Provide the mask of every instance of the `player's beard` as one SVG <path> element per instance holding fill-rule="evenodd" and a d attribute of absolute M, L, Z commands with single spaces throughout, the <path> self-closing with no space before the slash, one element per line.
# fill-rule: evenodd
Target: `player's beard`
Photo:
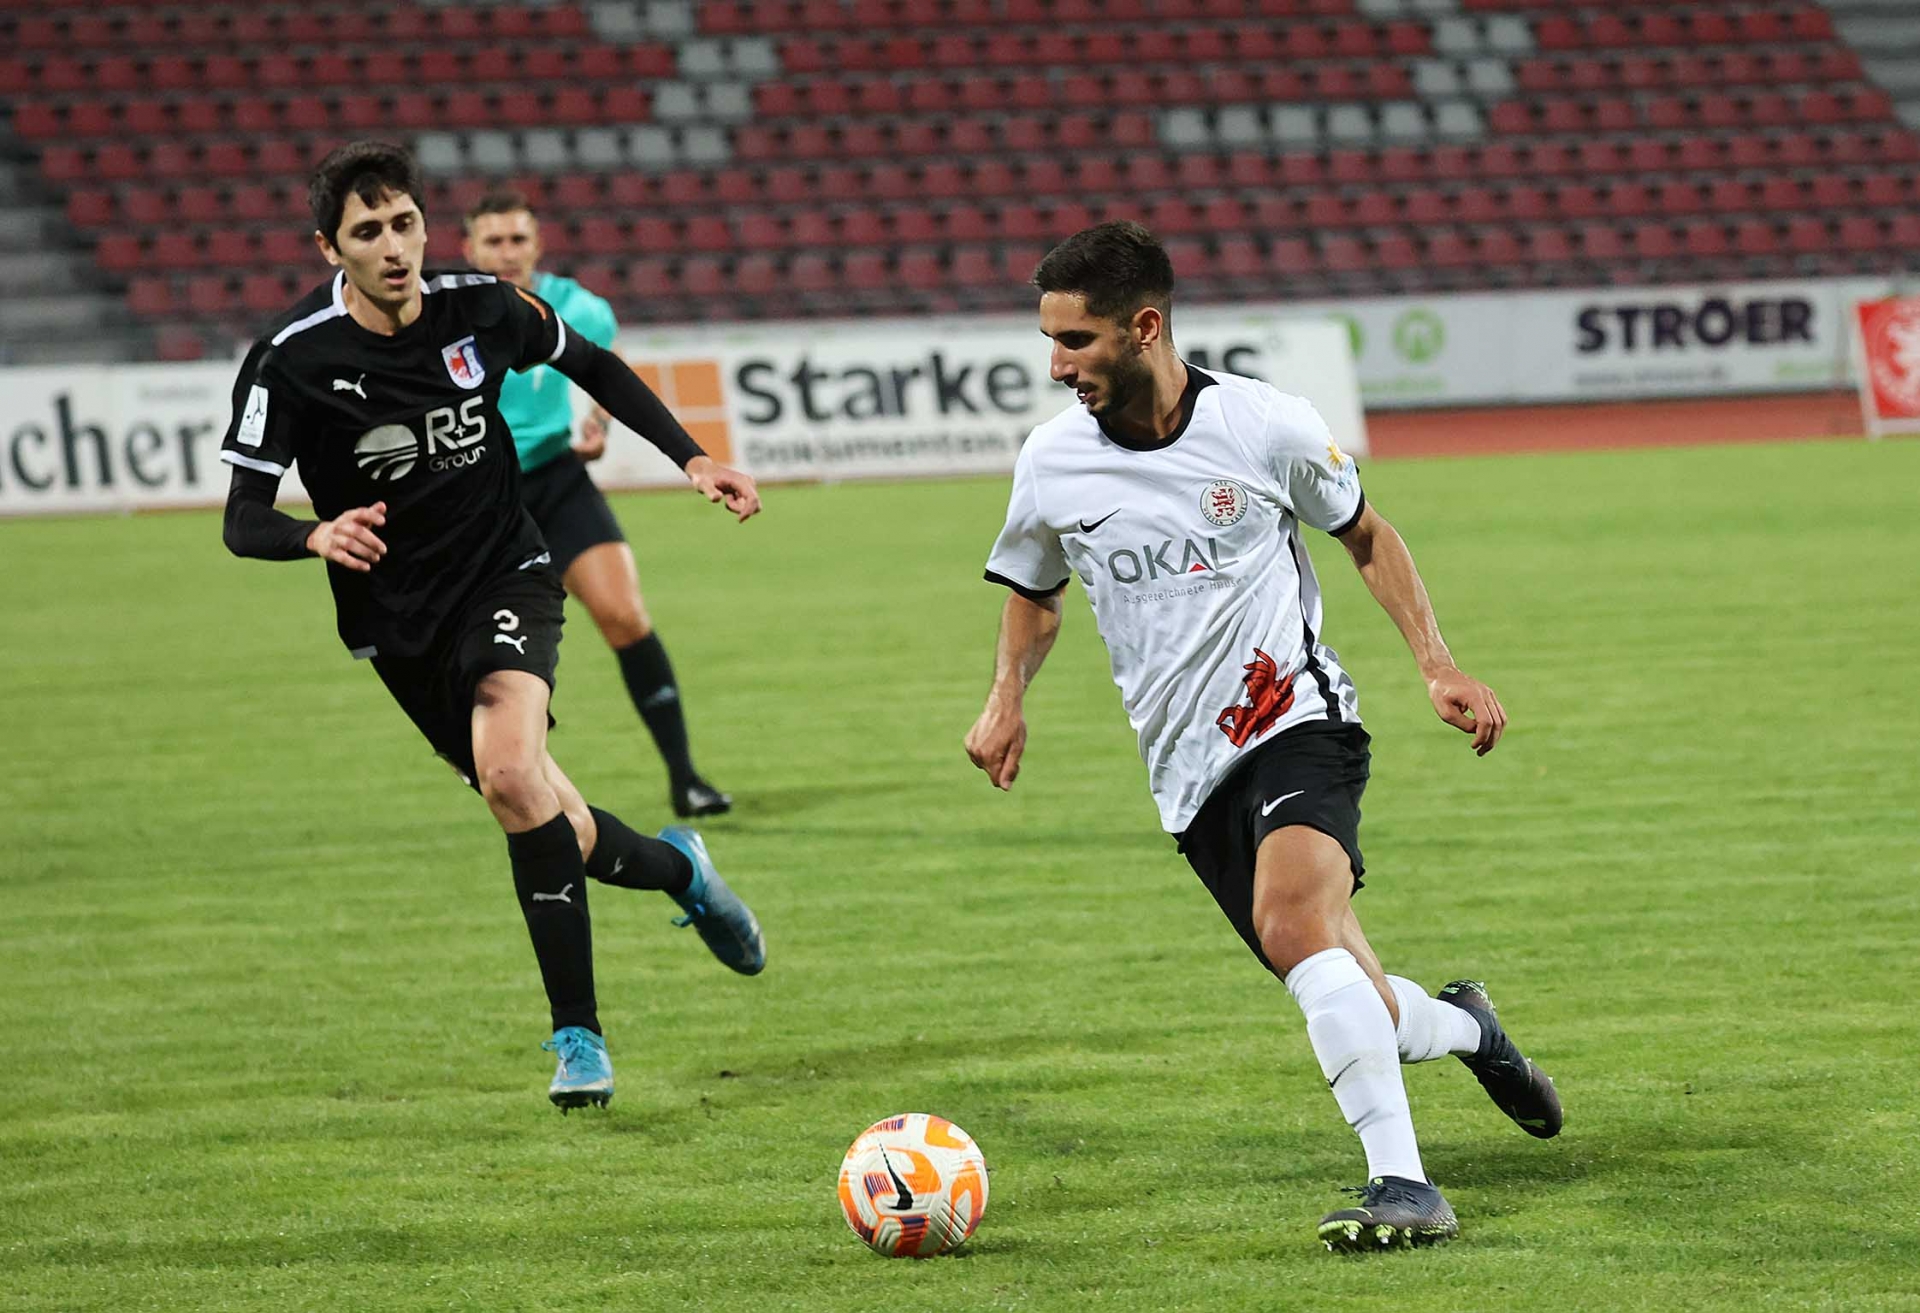
<path fill-rule="evenodd" d="M 1145 359 L 1144 349 L 1136 344 L 1129 344 L 1128 353 L 1113 364 L 1105 385 L 1105 396 L 1094 413 L 1107 416 L 1119 414 L 1142 394 L 1150 394 L 1153 384 L 1152 372 Z"/>

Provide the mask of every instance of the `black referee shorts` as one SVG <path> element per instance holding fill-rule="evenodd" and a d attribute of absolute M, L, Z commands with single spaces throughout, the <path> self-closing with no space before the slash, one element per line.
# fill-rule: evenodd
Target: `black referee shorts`
<path fill-rule="evenodd" d="M 1363 886 L 1364 863 L 1358 841 L 1360 802 L 1370 774 L 1370 735 L 1356 723 L 1309 721 L 1290 727 L 1243 759 L 1207 799 L 1188 828 L 1177 836 L 1179 849 L 1250 949 L 1270 971 L 1275 969 L 1262 950 L 1252 917 L 1256 853 L 1263 839 L 1280 828 L 1302 825 L 1321 831 L 1340 843 L 1349 857 L 1355 893 Z"/>
<path fill-rule="evenodd" d="M 469 603 L 451 616 L 435 646 L 419 657 L 373 657 L 371 663 L 390 692 L 442 759 L 448 762 L 471 788 L 479 789 L 471 739 L 475 691 L 484 676 L 498 671 L 515 670 L 536 674 L 553 689 L 564 617 L 564 593 L 557 576 L 546 568 L 533 567 L 501 575 L 476 591 Z"/>
<path fill-rule="evenodd" d="M 562 579 L 573 561 L 588 549 L 602 544 L 624 542 L 624 534 L 607 501 L 588 473 L 586 464 L 570 451 L 565 451 L 552 460 L 522 474 L 522 500 L 550 548 L 554 577 Z"/>

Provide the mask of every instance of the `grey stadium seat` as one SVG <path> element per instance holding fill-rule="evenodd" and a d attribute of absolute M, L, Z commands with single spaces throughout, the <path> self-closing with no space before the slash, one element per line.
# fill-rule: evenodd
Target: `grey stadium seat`
<path fill-rule="evenodd" d="M 1380 107 L 1379 130 L 1383 140 L 1399 143 L 1425 142 L 1432 134 L 1421 105 L 1410 102 L 1390 102 Z"/>
<path fill-rule="evenodd" d="M 1218 111 L 1216 119 L 1215 137 L 1218 144 L 1225 147 L 1262 147 L 1266 144 L 1267 130 L 1259 109 L 1253 106 L 1238 105 L 1225 107 Z"/>
<path fill-rule="evenodd" d="M 611 128 L 587 128 L 576 131 L 574 138 L 574 160 L 579 168 L 591 170 L 613 170 L 625 167 L 627 155 L 620 130 Z"/>
<path fill-rule="evenodd" d="M 511 135 L 505 132 L 490 130 L 480 130 L 468 134 L 467 151 L 469 166 L 478 171 L 493 173 L 508 173 L 519 167 L 519 154 Z"/>
<path fill-rule="evenodd" d="M 1375 137 L 1375 125 L 1366 107 L 1352 104 L 1334 105 L 1328 110 L 1326 120 L 1326 136 L 1335 143 L 1349 145 L 1370 143 Z"/>
<path fill-rule="evenodd" d="M 1438 97 L 1458 94 L 1461 89 L 1461 80 L 1457 66 L 1450 60 L 1419 60 L 1414 65 L 1414 86 L 1421 96 Z"/>
<path fill-rule="evenodd" d="M 591 28 L 602 40 L 614 44 L 632 43 L 645 37 L 648 33 L 641 11 L 629 0 L 604 0 L 589 7 L 587 14 Z"/>
<path fill-rule="evenodd" d="M 430 175 L 448 175 L 462 172 L 465 162 L 460 134 L 436 131 L 420 133 L 415 137 L 415 155 L 423 171 Z"/>
<path fill-rule="evenodd" d="M 719 81 L 704 84 L 701 88 L 705 113 L 703 117 L 711 121 L 725 123 L 743 122 L 751 118 L 753 113 L 751 94 L 747 84 L 731 81 Z"/>
<path fill-rule="evenodd" d="M 657 126 L 643 126 L 631 130 L 626 136 L 626 145 L 623 162 L 645 171 L 662 171 L 674 167 L 679 158 L 669 129 Z"/>
<path fill-rule="evenodd" d="M 1318 145 L 1322 135 L 1318 117 L 1311 107 L 1288 104 L 1273 107 L 1270 112 L 1270 135 L 1275 142 L 1283 146 Z"/>
<path fill-rule="evenodd" d="M 718 127 L 703 125 L 681 130 L 680 154 L 687 163 L 697 165 L 716 165 L 728 163 L 732 157 L 731 147 L 724 131 Z"/>
<path fill-rule="evenodd" d="M 1177 108 L 1164 111 L 1159 115 L 1159 137 L 1163 143 L 1176 149 L 1195 150 L 1208 148 L 1212 140 L 1203 111 L 1191 108 Z"/>
<path fill-rule="evenodd" d="M 564 133 L 555 129 L 531 129 L 521 133 L 521 153 L 526 167 L 532 170 L 550 172 L 564 171 L 570 167 L 573 158 Z"/>
<path fill-rule="evenodd" d="M 666 81 L 655 84 L 652 95 L 652 116 L 662 123 L 693 122 L 704 117 L 704 107 L 699 96 L 691 84 L 677 81 Z"/>

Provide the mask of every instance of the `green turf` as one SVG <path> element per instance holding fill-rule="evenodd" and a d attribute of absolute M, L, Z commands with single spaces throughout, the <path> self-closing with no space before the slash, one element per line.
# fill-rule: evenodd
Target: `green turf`
<path fill-rule="evenodd" d="M 1330 541 L 1313 544 L 1329 590 L 1329 636 L 1355 671 L 1376 743 L 1362 914 L 1387 965 L 1435 988 L 1456 973 L 1485 977 L 1517 1036 L 1561 1082 L 1569 1123 L 1557 1142 L 1525 1138 L 1451 1060 L 1408 1072 L 1428 1165 L 1463 1217 L 1463 1239 L 1445 1250 L 1354 1262 L 1318 1252 L 1312 1226 L 1363 1167 L 1312 1060 L 1295 1007 L 1247 955 L 1158 828 L 1083 599 L 1069 596 L 1065 635 L 1030 699 L 1030 756 L 1013 796 L 993 794 L 959 749 L 985 686 L 1000 593 L 978 579 L 1005 500 L 1002 481 L 772 489 L 764 518 L 741 529 L 687 495 L 621 498 L 654 614 L 681 671 L 701 762 L 742 804 L 708 832 L 719 861 L 767 927 L 770 969 L 749 981 L 718 968 L 659 896 L 594 891 L 602 999 L 620 1080 L 612 1110 L 563 1118 L 547 1107 L 542 1001 L 496 831 L 336 640 L 318 568 L 229 560 L 212 514 L 0 523 L 0 1309 L 1469 1309 L 1920 1308 L 1920 1095 L 1915 1095 L 1912 951 L 1920 936 L 1918 445 L 1825 444 L 1377 464 L 1368 492 L 1412 544 L 1461 663 L 1499 689 L 1513 723 L 1488 760 L 1433 717 L 1398 638 Z M 918 1264 L 872 1258 L 839 1220 L 832 1182 L 845 1144 L 875 1117 L 909 1109 L 941 1112 L 977 1136 L 994 1170 L 986 1224 L 959 1257 Z M 563 664 L 554 752 L 590 797 L 644 825 L 664 822 L 664 781 L 595 635 L 577 613 Z"/>

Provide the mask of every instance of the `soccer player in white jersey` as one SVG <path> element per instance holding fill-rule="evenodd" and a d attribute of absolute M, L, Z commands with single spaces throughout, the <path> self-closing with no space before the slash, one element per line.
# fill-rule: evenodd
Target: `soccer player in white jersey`
<path fill-rule="evenodd" d="M 998 638 L 993 684 L 965 749 L 997 788 L 1011 789 L 1027 742 L 1022 698 L 1059 632 L 1064 584 L 1076 574 L 1086 589 L 1166 828 L 1253 953 L 1285 984 L 1305 1015 L 1308 1038 L 1340 1109 L 1363 1143 L 1369 1174 L 1357 1205 L 1329 1213 L 1316 1232 L 1329 1249 L 1358 1250 L 1436 1243 L 1457 1235 L 1458 1222 L 1422 1164 L 1398 1065 L 1458 1055 L 1507 1115 L 1537 1138 L 1558 1133 L 1562 1115 L 1553 1083 L 1513 1046 L 1479 982 L 1454 981 L 1433 998 L 1412 981 L 1384 973 L 1350 906 L 1365 873 L 1357 832 L 1371 755 L 1353 682 L 1322 638 L 1321 597 L 1300 526 L 1333 533 L 1410 646 L 1436 712 L 1483 756 L 1498 744 L 1507 719 L 1493 691 L 1455 666 L 1405 543 L 1364 496 L 1356 468 L 1310 403 L 1256 380 L 1195 370 L 1176 354 L 1170 324 L 1173 271 L 1163 247 L 1137 223 L 1106 223 L 1075 234 L 1049 253 L 1036 270 L 1042 332 L 1052 341 L 1051 377 L 1074 390 L 1080 403 L 1033 430 L 1017 461 L 1007 518 L 985 576 L 1009 589 Z"/>

